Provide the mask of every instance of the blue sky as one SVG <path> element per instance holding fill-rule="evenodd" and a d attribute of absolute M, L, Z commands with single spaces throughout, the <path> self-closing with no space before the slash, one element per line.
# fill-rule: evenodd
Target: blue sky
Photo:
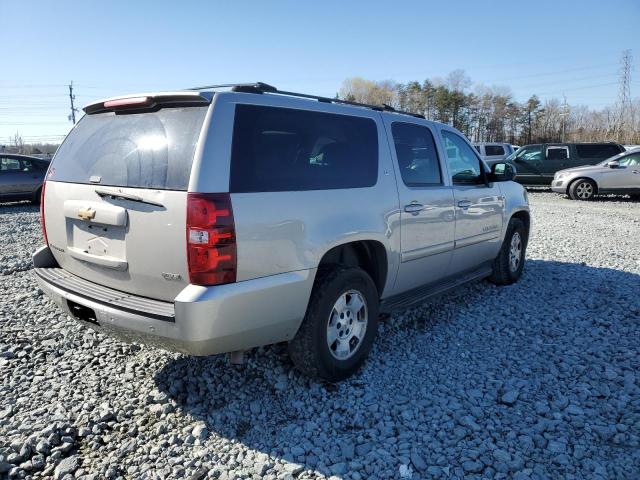
<path fill-rule="evenodd" d="M 27 140 L 58 138 L 70 129 L 67 84 L 73 79 L 79 106 L 101 97 L 138 91 L 182 88 L 212 83 L 262 80 L 279 88 L 333 96 L 345 78 L 355 76 L 378 80 L 391 79 L 404 82 L 446 75 L 454 69 L 463 68 L 476 84 L 509 86 L 518 101 L 536 93 L 543 98 L 567 96 L 569 104 L 586 104 L 598 109 L 617 100 L 619 60 L 623 50 L 631 49 L 637 66 L 640 62 L 640 0 L 578 1 L 538 0 L 534 2 L 514 1 L 338 1 L 306 2 L 284 1 L 259 2 L 135 1 L 78 1 L 0 0 L 0 60 L 0 145 L 18 130 Z M 632 75 L 631 94 L 636 98 L 640 89 L 640 68 L 635 67 Z"/>

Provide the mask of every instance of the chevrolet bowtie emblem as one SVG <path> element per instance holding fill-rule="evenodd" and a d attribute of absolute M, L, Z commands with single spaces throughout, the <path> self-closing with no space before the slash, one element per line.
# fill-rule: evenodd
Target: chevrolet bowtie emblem
<path fill-rule="evenodd" d="M 89 221 L 93 219 L 95 217 L 96 211 L 90 207 L 86 208 L 82 208 L 78 210 L 78 217 L 83 220 L 85 221 Z"/>

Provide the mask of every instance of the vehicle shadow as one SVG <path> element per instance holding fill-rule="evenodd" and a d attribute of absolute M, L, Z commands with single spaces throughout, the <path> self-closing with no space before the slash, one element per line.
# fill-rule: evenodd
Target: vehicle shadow
<path fill-rule="evenodd" d="M 516 285 L 498 288 L 484 281 L 468 285 L 424 305 L 395 316 L 381 326 L 375 346 L 365 367 L 351 379 L 336 385 L 313 381 L 298 373 L 291 364 L 282 345 L 253 350 L 243 366 L 231 366 L 224 356 L 201 358 L 180 356 L 167 362 L 155 375 L 156 388 L 167 396 L 178 411 L 206 424 L 209 436 L 204 445 L 220 438 L 239 443 L 254 451 L 256 457 L 245 460 L 244 470 L 254 473 L 260 461 L 272 466 L 282 460 L 299 464 L 301 468 L 327 476 L 358 478 L 398 478 L 401 464 L 413 469 L 413 478 L 430 478 L 439 471 L 464 476 L 465 451 L 476 450 L 486 443 L 490 430 L 495 438 L 511 438 L 512 457 L 543 464 L 543 470 L 552 477 L 562 471 L 549 460 L 544 445 L 514 442 L 523 424 L 544 415 L 536 404 L 574 390 L 577 373 L 593 368 L 589 355 L 596 342 L 603 341 L 596 356 L 614 355 L 621 349 L 640 350 L 631 338 L 628 345 L 616 328 L 626 329 L 628 337 L 638 337 L 640 275 L 619 270 L 552 261 L 528 260 L 524 275 Z M 612 406 L 618 393 L 617 385 L 601 377 L 610 395 L 593 401 L 604 410 L 597 415 L 620 415 Z M 581 432 L 580 443 L 598 445 L 593 456 L 601 455 L 604 462 L 625 452 L 611 448 Z M 499 401 L 500 392 L 510 386 L 519 389 L 517 406 L 506 406 Z M 476 310 L 480 305 L 491 305 L 490 316 L 478 318 Z M 581 463 L 576 460 L 573 469 L 580 478 Z M 554 421 L 569 424 L 569 419 L 555 417 Z M 459 419 L 466 416 L 473 419 L 464 423 Z M 609 336 L 616 337 L 608 343 L 602 340 Z"/>
<path fill-rule="evenodd" d="M 20 210 L 28 212 L 29 211 L 35 211 L 39 209 L 39 205 L 35 205 L 29 201 L 0 201 L 0 214 L 5 208 L 7 211 L 11 211 Z"/>

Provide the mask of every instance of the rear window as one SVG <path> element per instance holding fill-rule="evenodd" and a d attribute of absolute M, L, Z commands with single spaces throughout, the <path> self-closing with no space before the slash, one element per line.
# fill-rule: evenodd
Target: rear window
<path fill-rule="evenodd" d="M 589 145 L 576 145 L 576 150 L 579 157 L 584 158 L 600 158 L 605 159 L 618 154 L 622 151 L 618 146 L 609 144 L 591 144 Z"/>
<path fill-rule="evenodd" d="M 376 123 L 371 119 L 359 117 L 293 109 L 247 105 L 237 105 L 235 114 L 230 181 L 230 192 L 299 191 L 310 190 L 370 187 L 376 183 L 378 172 L 378 140 Z"/>
<path fill-rule="evenodd" d="M 503 146 L 497 145 L 485 145 L 485 148 L 486 156 L 500 156 L 505 155 L 505 151 Z"/>
<path fill-rule="evenodd" d="M 438 157 L 433 136 L 427 127 L 395 121 L 392 125 L 392 133 L 394 140 L 399 169 L 404 183 L 408 186 L 415 187 L 441 184 L 441 176 Z"/>
<path fill-rule="evenodd" d="M 49 179 L 64 182 L 175 190 L 187 190 L 194 153 L 208 106 L 197 107 L 166 108 L 153 112 L 129 114 L 102 113 L 84 116 L 60 147 L 52 164 Z"/>

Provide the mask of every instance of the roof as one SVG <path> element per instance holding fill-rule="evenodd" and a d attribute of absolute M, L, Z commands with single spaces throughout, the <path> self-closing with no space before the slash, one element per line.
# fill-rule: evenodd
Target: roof
<path fill-rule="evenodd" d="M 110 110 L 109 106 L 104 104 L 129 99 L 147 99 L 145 108 L 161 103 L 177 103 L 210 102 L 217 89 L 228 88 L 233 92 L 238 92 L 242 93 L 279 95 L 309 99 L 324 103 L 330 103 L 360 107 L 371 109 L 378 111 L 402 114 L 424 119 L 423 115 L 397 110 L 391 106 L 385 104 L 377 105 L 363 103 L 302 93 L 279 90 L 275 87 L 262 82 L 246 83 L 212 85 L 196 87 L 180 91 L 158 92 L 139 93 L 107 98 L 87 105 L 82 109 L 88 114 L 92 114 Z"/>

